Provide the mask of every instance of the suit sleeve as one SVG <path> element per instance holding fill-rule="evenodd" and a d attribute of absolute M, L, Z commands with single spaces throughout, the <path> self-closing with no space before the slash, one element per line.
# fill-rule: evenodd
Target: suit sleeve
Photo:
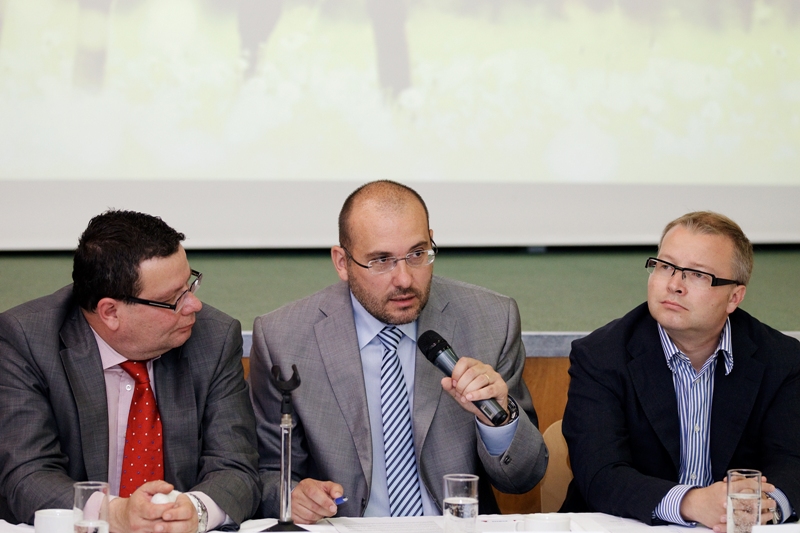
<path fill-rule="evenodd" d="M 59 438 L 59 428 L 49 401 L 50 392 L 41 371 L 31 355 L 25 335 L 16 319 L 9 315 L 0 315 L 0 426 L 4 435 L 0 439 L 0 517 L 4 514 L 10 519 L 33 524 L 34 512 L 42 508 L 71 508 L 73 504 L 73 481 L 66 472 L 68 458 L 62 451 Z M 76 434 L 72 434 L 72 438 L 81 438 Z M 9 508 L 3 509 L 4 503 Z"/>
<path fill-rule="evenodd" d="M 495 487 L 502 492 L 517 494 L 529 491 L 540 481 L 545 472 L 548 460 L 548 453 L 538 426 L 538 420 L 531 397 L 523 378 L 523 373 L 526 357 L 524 346 L 522 342 L 519 311 L 516 302 L 508 298 L 507 327 L 503 348 L 497 360 L 496 370 L 506 382 L 510 396 L 516 401 L 520 410 L 520 416 L 517 428 L 512 441 L 507 450 L 499 456 L 492 456 L 485 447 L 479 435 L 477 435 L 477 446 L 480 460 Z"/>
<path fill-rule="evenodd" d="M 763 450 L 763 463 L 761 470 L 768 480 L 785 494 L 795 513 L 800 512 L 800 434 L 794 421 L 800 420 L 800 367 L 797 363 L 800 359 L 800 344 L 790 340 L 791 346 L 788 351 L 792 356 L 794 363 L 785 372 L 784 377 L 763 419 L 763 425 L 760 431 Z"/>
<path fill-rule="evenodd" d="M 574 482 L 591 510 L 624 517 L 635 518 L 647 524 L 653 524 L 653 511 L 667 493 L 676 483 L 641 473 L 632 466 L 633 461 L 622 395 L 622 387 L 618 382 L 618 372 L 625 371 L 598 367 L 594 361 L 608 354 L 593 353 L 577 340 L 570 355 L 570 382 L 567 407 L 564 415 L 562 429 L 568 444 Z"/>
<path fill-rule="evenodd" d="M 218 368 L 214 369 L 213 376 L 206 399 L 202 421 L 202 451 L 198 462 L 199 468 L 198 483 L 192 490 L 203 492 L 219 505 L 232 520 L 239 524 L 253 515 L 259 504 L 260 484 L 257 471 L 255 424 L 246 381 L 243 376 L 241 327 L 235 319 L 227 330 Z"/>
<path fill-rule="evenodd" d="M 251 356 L 251 395 L 255 413 L 259 456 L 259 474 L 263 488 L 260 514 L 264 517 L 279 518 L 280 508 L 281 429 L 280 431 L 282 397 L 270 380 L 271 369 L 274 364 L 267 340 L 268 320 L 264 317 L 259 317 L 255 320 Z M 307 476 L 307 466 L 309 458 L 302 425 L 295 414 L 293 421 L 291 459 L 293 485 Z M 283 379 L 289 379 L 292 368 L 281 368 Z"/>

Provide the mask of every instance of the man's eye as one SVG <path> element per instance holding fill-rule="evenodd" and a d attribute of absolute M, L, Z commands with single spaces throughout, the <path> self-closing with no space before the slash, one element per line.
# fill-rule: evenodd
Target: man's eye
<path fill-rule="evenodd" d="M 384 264 L 390 261 L 391 258 L 389 257 L 381 257 L 374 259 L 372 262 L 379 264 Z"/>

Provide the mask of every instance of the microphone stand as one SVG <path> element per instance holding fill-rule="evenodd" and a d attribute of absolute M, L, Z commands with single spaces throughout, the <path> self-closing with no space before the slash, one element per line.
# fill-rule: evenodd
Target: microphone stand
<path fill-rule="evenodd" d="M 280 430 L 281 428 L 281 467 L 280 490 L 280 517 L 277 524 L 262 531 L 308 531 L 293 523 L 291 511 L 291 452 L 292 418 L 293 410 L 291 400 L 291 392 L 299 387 L 301 382 L 296 366 L 292 365 L 293 374 L 289 380 L 282 380 L 279 365 L 272 366 L 271 382 L 282 394 Z"/>

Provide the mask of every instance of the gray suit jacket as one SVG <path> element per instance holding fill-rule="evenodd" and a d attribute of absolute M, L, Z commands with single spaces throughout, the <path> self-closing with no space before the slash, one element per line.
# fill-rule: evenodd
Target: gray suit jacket
<path fill-rule="evenodd" d="M 279 365 L 286 379 L 296 364 L 302 383 L 292 396 L 295 410 L 292 449 L 292 471 L 295 482 L 307 477 L 341 483 L 349 501 L 339 506 L 339 516 L 362 516 L 370 495 L 373 453 L 365 386 L 348 284 L 341 282 L 255 320 L 251 360 L 251 392 L 256 413 L 260 460 L 259 467 L 264 489 L 261 511 L 266 516 L 279 516 L 280 433 L 280 396 L 268 379 L 272 365 Z M 417 349 L 413 420 L 416 454 L 424 486 L 441 508 L 444 473 L 479 473 L 484 484 L 480 495 L 482 511 L 496 510 L 496 503 L 486 479 L 503 492 L 520 493 L 531 489 L 545 473 L 547 456 L 530 396 L 522 377 L 525 358 L 517 306 L 512 299 L 465 283 L 433 277 L 430 298 L 418 321 L 419 333 L 432 328 L 448 340 L 459 357 L 472 357 L 490 364 L 502 375 L 521 410 L 518 428 L 507 452 L 492 458 L 479 439 L 474 416 L 460 407 L 441 387 L 442 374 Z"/>
<path fill-rule="evenodd" d="M 4 435 L 0 441 L 0 518 L 31 523 L 37 508 L 72 508 L 72 483 L 79 480 L 108 480 L 108 419 L 104 376 L 96 341 L 81 311 L 73 304 L 71 285 L 53 294 L 27 303 L 0 314 L 0 426 Z M 181 491 L 198 490 L 210 496 L 236 523 L 245 520 L 256 511 L 260 498 L 253 414 L 241 363 L 242 341 L 239 322 L 207 305 L 197 315 L 191 338 L 181 347 L 167 352 L 153 364 L 157 396 L 164 431 L 165 479 Z"/>

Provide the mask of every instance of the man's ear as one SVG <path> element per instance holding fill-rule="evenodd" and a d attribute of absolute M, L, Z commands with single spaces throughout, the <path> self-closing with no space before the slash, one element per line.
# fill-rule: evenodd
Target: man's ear
<path fill-rule="evenodd" d="M 728 314 L 732 313 L 741 303 L 743 301 L 746 291 L 746 285 L 737 285 L 731 294 L 728 304 L 727 309 Z"/>
<path fill-rule="evenodd" d="M 347 263 L 348 259 L 346 252 L 341 246 L 333 246 L 331 249 L 331 257 L 335 268 L 340 279 L 344 281 L 348 281 Z"/>
<path fill-rule="evenodd" d="M 100 299 L 94 312 L 95 315 L 109 330 L 114 331 L 118 330 L 120 325 L 120 306 L 124 304 L 119 301 L 108 297 Z"/>

